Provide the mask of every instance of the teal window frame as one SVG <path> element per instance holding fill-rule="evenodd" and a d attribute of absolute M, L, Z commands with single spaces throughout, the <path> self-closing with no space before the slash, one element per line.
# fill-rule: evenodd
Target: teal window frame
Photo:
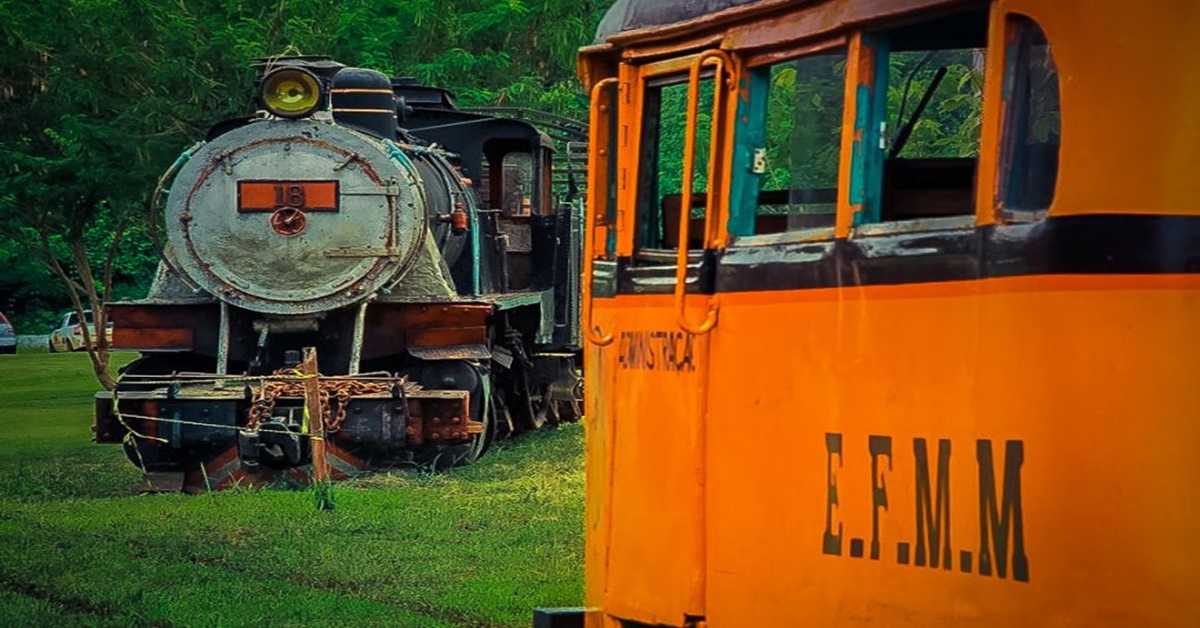
<path fill-rule="evenodd" d="M 753 168 L 755 151 L 766 147 L 767 108 L 764 104 L 769 97 L 771 86 L 771 69 L 775 64 L 788 61 L 781 60 L 750 67 L 742 76 L 739 92 L 746 94 L 746 98 L 739 99 L 735 118 L 729 199 L 728 206 L 730 210 L 726 227 L 731 237 L 744 238 L 762 234 L 755 234 L 761 187 L 765 173 L 756 173 Z M 790 61 L 837 48 L 845 49 L 848 57 L 848 45 L 843 39 L 795 55 Z M 853 80 L 851 68 L 847 67 L 843 81 Z M 825 231 L 833 227 L 821 227 L 814 230 Z M 839 196 L 845 193 L 839 188 Z M 850 105 L 844 102 L 843 107 Z"/>
<path fill-rule="evenodd" d="M 759 193 L 763 175 L 753 172 L 754 152 L 765 145 L 766 107 L 761 105 L 768 96 L 770 87 L 770 65 L 751 68 L 743 76 L 742 91 L 748 94 L 748 98 L 739 100 L 736 117 L 729 205 L 731 209 L 727 227 L 731 236 L 742 237 L 754 235 Z"/>
<path fill-rule="evenodd" d="M 871 55 L 874 70 L 871 85 L 857 85 L 855 92 L 855 117 L 850 168 L 849 205 L 861 207 L 854 215 L 852 223 L 854 227 L 882 222 L 882 194 L 885 148 L 881 145 L 887 113 L 887 90 L 890 78 L 889 60 L 891 52 L 890 36 L 864 33 L 861 38 L 862 48 Z"/>

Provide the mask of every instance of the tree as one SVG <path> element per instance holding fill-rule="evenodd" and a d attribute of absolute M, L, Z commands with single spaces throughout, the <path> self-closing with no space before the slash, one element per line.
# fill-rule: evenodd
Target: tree
<path fill-rule="evenodd" d="M 74 309 L 96 311 L 96 328 L 104 329 L 103 301 L 131 292 L 153 271 L 154 249 L 145 236 L 161 218 L 148 215 L 149 199 L 160 172 L 214 122 L 252 111 L 253 60 L 287 51 L 329 55 L 344 63 L 417 78 L 455 91 L 464 106 L 502 105 L 538 108 L 585 119 L 586 104 L 574 81 L 575 50 L 589 42 L 608 0 L 348 0 L 333 4 L 320 0 L 198 0 L 166 4 L 151 0 L 43 0 L 35 3 L 0 0 L 0 140 L 0 175 L 8 182 L 0 194 L 0 252 L 26 251 L 60 280 Z M 100 333 L 91 356 L 100 383 L 111 387 L 105 336 Z"/>
<path fill-rule="evenodd" d="M 177 134 L 194 132 L 195 127 L 179 116 L 175 101 L 181 93 L 165 93 L 162 87 L 175 69 L 160 61 L 171 41 L 152 37 L 167 17 L 152 1 L 141 4 L 60 0 L 40 3 L 3 3 L 6 18 L 0 37 L 6 44 L 0 52 L 0 92 L 6 114 L 0 127 L 0 171 L 8 184 L 0 195 L 0 233 L 17 243 L 61 280 L 72 306 L 84 321 L 84 309 L 94 312 L 95 328 L 84 327 L 85 340 L 97 380 L 108 389 L 115 383 L 110 372 L 104 301 L 111 295 L 125 235 L 144 226 L 150 181 Z"/>

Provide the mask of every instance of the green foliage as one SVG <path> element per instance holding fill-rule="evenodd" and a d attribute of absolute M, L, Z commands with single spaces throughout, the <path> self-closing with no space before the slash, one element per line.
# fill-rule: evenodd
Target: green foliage
<path fill-rule="evenodd" d="M 0 295 L 7 295 L 7 299 L 0 300 L 0 312 L 4 312 L 16 327 L 17 334 L 44 334 L 56 318 L 57 313 L 64 305 L 67 299 L 64 288 L 46 267 L 35 258 L 27 254 L 24 244 L 14 239 L 0 238 Z"/>
<path fill-rule="evenodd" d="M 684 151 L 688 102 L 688 84 L 684 82 L 663 86 L 660 91 L 659 114 L 661 122 L 658 128 L 658 158 L 657 181 L 659 197 L 683 191 Z M 694 193 L 704 193 L 707 189 L 708 162 L 712 135 L 712 109 L 714 85 L 711 77 L 700 80 L 698 90 L 696 116 L 696 127 L 692 179 Z M 696 216 L 704 215 L 700 211 Z"/>
<path fill-rule="evenodd" d="M 978 155 L 982 113 L 983 65 L 982 50 L 957 49 L 932 52 L 897 52 L 890 56 L 890 79 L 888 89 L 888 128 L 893 140 L 903 126 L 910 121 L 921 98 L 929 90 L 938 68 L 946 68 L 946 75 L 934 90 L 927 108 L 914 124 L 912 133 L 899 154 L 901 158 L 973 157 Z"/>
<path fill-rule="evenodd" d="M 418 79 L 454 91 L 463 106 L 503 105 L 535 108 L 586 120 L 586 103 L 574 80 L 576 48 L 590 42 L 607 0 L 346 0 L 335 4 L 319 0 L 201 0 L 165 3 L 152 0 L 47 0 L 36 2 L 0 0 L 0 125 L 0 173 L 7 183 L 0 195 L 0 263 L 0 304 L 0 309 L 13 316 L 23 332 L 33 331 L 69 305 L 67 289 L 48 285 L 50 275 L 28 261 L 39 242 L 34 233 L 46 234 L 52 253 L 80 288 L 89 282 L 69 263 L 74 244 L 83 241 L 89 261 L 100 275 L 115 234 L 122 234 L 112 259 L 112 286 L 98 276 L 91 282 L 102 300 L 144 295 L 157 255 L 147 235 L 156 219 L 145 211 L 157 178 L 181 150 L 200 138 L 212 123 L 252 111 L 253 60 L 286 52 L 329 55 L 342 62 Z"/>
<path fill-rule="evenodd" d="M 815 55 L 775 65 L 770 68 L 770 83 L 766 108 L 766 141 L 768 169 L 762 186 L 763 190 L 809 190 L 836 187 L 840 159 L 846 58 L 845 51 Z M 759 213 L 770 213 L 773 208 L 765 207 Z"/>
<path fill-rule="evenodd" d="M 0 618 L 8 625 L 284 625 L 527 626 L 534 606 L 579 606 L 583 597 L 583 428 L 576 424 L 497 446 L 478 464 L 439 475 L 398 472 L 376 475 L 336 486 L 337 510 L 315 511 L 309 491 L 241 490 L 197 496 L 169 495 L 135 496 L 139 475 L 118 446 L 89 443 L 87 425 L 93 388 L 86 361 L 78 354 L 0 356 L 0 463 Z"/>
<path fill-rule="evenodd" d="M 757 209 L 760 214 L 799 213 L 833 213 L 833 204 L 796 202 L 795 192 L 836 188 L 843 126 L 846 56 L 844 50 L 777 63 L 759 72 L 770 71 L 765 110 L 765 137 L 767 169 L 762 181 L 762 190 L 788 190 L 794 194 L 785 205 L 764 204 Z M 889 56 L 889 83 L 887 93 L 887 142 L 894 147 L 900 140 L 901 129 L 911 121 L 913 128 L 897 157 L 903 158 L 973 157 L 978 154 L 982 99 L 983 63 L 982 50 L 944 50 L 940 51 L 897 52 Z M 917 116 L 918 104 L 929 91 L 928 106 Z M 946 76 L 934 87 L 934 77 L 943 67 Z"/>

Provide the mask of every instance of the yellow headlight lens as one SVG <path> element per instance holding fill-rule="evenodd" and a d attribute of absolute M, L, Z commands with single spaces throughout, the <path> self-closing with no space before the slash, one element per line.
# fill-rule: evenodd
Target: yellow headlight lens
<path fill-rule="evenodd" d="M 278 116 L 291 118 L 300 117 L 310 114 L 318 107 L 321 97 L 320 85 L 316 77 L 305 71 L 297 69 L 282 69 L 269 74 L 262 82 L 262 101 L 266 108 L 272 113 Z"/>

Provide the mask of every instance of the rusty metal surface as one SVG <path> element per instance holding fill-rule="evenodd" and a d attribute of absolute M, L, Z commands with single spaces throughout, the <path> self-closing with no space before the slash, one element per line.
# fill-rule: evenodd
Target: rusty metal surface
<path fill-rule="evenodd" d="M 145 327 L 134 329 L 116 327 L 113 333 L 112 345 L 113 349 L 130 350 L 192 350 L 194 346 L 193 329 L 181 327 Z"/>
<path fill-rule="evenodd" d="M 408 444 L 419 445 L 426 443 L 459 443 L 467 441 L 471 435 L 482 433 L 484 428 L 483 423 L 470 420 L 469 392 L 457 390 L 425 390 L 408 395 L 409 423 L 407 428 Z"/>
<path fill-rule="evenodd" d="M 406 396 L 420 392 L 420 386 L 401 377 L 360 378 L 356 377 L 321 377 L 315 370 L 315 364 L 308 365 L 307 360 L 301 367 L 312 370 L 304 372 L 312 377 L 301 377 L 283 372 L 264 379 L 255 387 L 251 386 L 255 392 L 252 405 L 247 416 L 247 425 L 252 428 L 257 427 L 262 421 L 271 417 L 277 400 L 303 398 L 310 409 L 319 407 L 319 418 L 324 430 L 329 434 L 337 433 L 346 419 L 348 408 L 354 398 L 387 398 L 395 395 Z M 214 387 L 208 388 L 198 385 L 199 396 L 205 396 L 206 391 L 220 393 L 225 387 Z M 184 398 L 182 387 L 176 396 Z M 316 410 L 309 410 L 317 417 Z"/>
<path fill-rule="evenodd" d="M 198 493 L 213 490 L 223 490 L 235 487 L 264 487 L 283 481 L 302 484 L 307 484 L 314 479 L 313 465 L 309 464 L 303 466 L 281 469 L 261 467 L 255 472 L 249 472 L 240 463 L 238 448 L 234 446 L 208 459 L 199 467 L 186 473 L 182 490 L 186 493 Z M 333 442 L 327 442 L 325 446 L 329 477 L 334 480 L 344 480 L 357 476 L 370 467 L 365 461 Z"/>
<path fill-rule="evenodd" d="M 432 349 L 442 345 L 468 345 L 487 344 L 487 322 L 495 308 L 491 305 L 482 304 L 477 301 L 439 304 L 435 305 L 376 301 L 367 309 L 364 333 L 363 360 L 402 352 L 416 345 Z"/>
<path fill-rule="evenodd" d="M 418 346 L 412 346 L 407 350 L 413 356 L 425 360 L 462 360 L 471 359 L 486 360 L 492 357 L 490 351 L 485 344 L 465 344 L 461 345 L 433 346 L 422 347 Z"/>
<path fill-rule="evenodd" d="M 851 26 L 891 19 L 900 18 L 915 11 L 940 9 L 953 6 L 968 7 L 980 4 L 971 0 L 826 0 L 822 2 L 812 2 L 810 8 L 790 12 L 770 21 L 759 21 L 729 28 L 723 40 L 722 47 L 732 50 L 757 49 L 785 42 L 804 41 L 846 32 Z"/>
<path fill-rule="evenodd" d="M 440 347 L 452 345 L 482 344 L 487 342 L 488 330 L 487 326 L 475 326 L 451 327 L 447 326 L 427 329 L 418 329 L 408 330 L 406 334 L 410 351 L 413 347 Z"/>
<path fill-rule="evenodd" d="M 114 324 L 113 337 L 113 348 L 129 350 L 154 351 L 177 351 L 182 350 L 215 351 L 218 339 L 217 332 L 220 319 L 220 308 L 214 301 L 189 303 L 163 303 L 145 302 L 108 304 L 107 309 Z"/>

